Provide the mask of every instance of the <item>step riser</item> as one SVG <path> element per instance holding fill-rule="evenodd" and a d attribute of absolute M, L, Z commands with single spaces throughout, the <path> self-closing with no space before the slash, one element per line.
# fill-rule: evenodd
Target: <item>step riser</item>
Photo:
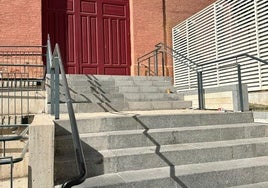
<path fill-rule="evenodd" d="M 115 95 L 107 94 L 98 94 L 87 93 L 83 94 L 71 94 L 71 98 L 74 103 L 80 102 L 87 103 L 94 103 L 111 102 L 119 102 L 124 101 L 124 97 L 123 94 L 113 94 Z M 61 102 L 65 102 L 66 100 L 66 96 L 62 94 L 60 94 L 60 100 Z M 47 98 L 47 100 L 50 104 L 51 100 L 51 98 L 50 94 Z"/>
<path fill-rule="evenodd" d="M 144 129 L 144 125 L 149 129 L 170 128 L 187 126 L 191 126 L 218 125 L 226 124 L 247 123 L 252 123 L 253 121 L 252 113 L 216 113 L 212 114 L 191 114 L 171 115 L 165 114 L 167 115 L 143 116 L 130 116 L 132 115 L 121 117 L 103 117 L 87 119 L 77 119 L 78 123 L 77 123 L 80 133 L 102 132 L 111 131 L 129 130 Z M 57 122 L 56 135 L 63 135 L 71 131 L 70 127 L 69 120 L 59 120 L 55 122 Z M 59 132 L 63 129 L 63 132 Z M 59 127 L 61 125 L 62 129 Z"/>
<path fill-rule="evenodd" d="M 159 86 L 163 87 L 163 86 L 171 88 L 173 87 L 171 83 L 172 82 L 164 81 L 149 81 L 144 80 L 140 81 L 115 81 L 115 86 L 120 86 L 118 87 L 125 86 L 149 86 L 147 87 L 154 86 Z"/>
<path fill-rule="evenodd" d="M 164 101 L 168 99 L 171 100 L 182 100 L 183 98 L 177 95 L 172 94 L 158 93 L 124 93 L 124 96 L 127 101 L 139 101 L 156 100 L 156 101 L 160 100 Z"/>
<path fill-rule="evenodd" d="M 143 101 L 141 102 L 138 101 L 134 102 L 128 102 L 128 109 L 133 111 L 137 110 L 135 111 L 156 110 L 172 110 L 183 109 L 187 109 L 191 108 L 192 104 L 192 102 L 188 101 L 149 101 L 145 102 Z"/>
<path fill-rule="evenodd" d="M 268 128 L 265 126 L 257 126 L 259 127 L 251 126 L 246 127 L 229 128 L 215 129 L 193 130 L 180 131 L 156 132 L 146 134 L 139 130 L 135 135 L 134 133 L 128 134 L 95 136 L 85 137 L 81 137 L 82 142 L 97 150 L 117 149 L 124 148 L 135 147 L 152 146 L 156 145 L 152 142 L 156 141 L 160 145 L 167 145 L 184 143 L 207 142 L 218 141 L 239 139 L 248 138 L 255 138 L 260 137 L 267 136 Z M 71 144 L 71 140 L 63 139 L 58 141 L 58 146 L 69 145 Z"/>
<path fill-rule="evenodd" d="M 68 80 L 85 80 L 85 79 L 93 81 L 99 81 L 97 82 L 104 81 L 109 81 L 113 80 L 120 81 L 138 81 L 143 80 L 160 81 L 170 81 L 173 79 L 170 77 L 152 76 L 120 76 L 102 75 L 78 75 L 68 74 L 66 76 Z M 49 75 L 48 76 L 49 78 Z"/>
<path fill-rule="evenodd" d="M 128 109 L 124 103 L 114 102 L 116 103 L 73 103 L 73 108 L 75 113 L 86 113 L 103 112 L 112 112 L 126 110 Z M 65 103 L 61 103 L 60 106 L 60 112 L 63 113 L 68 113 L 67 106 Z M 47 106 L 47 113 L 49 113 L 51 112 L 50 107 L 51 109 L 51 105 L 49 103 Z"/>

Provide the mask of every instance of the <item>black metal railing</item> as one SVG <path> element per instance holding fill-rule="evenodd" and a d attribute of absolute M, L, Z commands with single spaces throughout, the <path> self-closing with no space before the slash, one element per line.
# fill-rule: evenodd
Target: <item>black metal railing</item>
<path fill-rule="evenodd" d="M 46 70 L 43 61 L 45 54 L 42 53 L 47 46 L 0 46 L 0 106 L 1 124 L 14 124 L 27 123 L 30 116 L 29 111 L 29 101 L 31 97 L 30 94 L 31 91 L 38 91 L 44 89 L 45 74 Z"/>
<path fill-rule="evenodd" d="M 56 43 L 53 55 L 52 52 L 50 41 L 48 36 L 48 48 L 47 59 L 48 65 L 47 63 L 48 72 L 50 75 L 50 83 L 51 105 L 51 115 L 55 115 L 55 119 L 60 119 L 59 98 L 59 94 L 60 86 L 59 81 L 61 76 L 62 84 L 65 94 L 68 112 L 72 133 L 72 137 L 74 146 L 75 154 L 79 172 L 79 175 L 70 179 L 63 183 L 62 188 L 68 188 L 81 183 L 85 180 L 87 175 L 86 166 L 85 160 L 82 148 L 76 120 L 69 89 L 67 80 L 62 60 L 59 45 Z"/>
<path fill-rule="evenodd" d="M 238 72 L 236 72 L 239 91 L 240 111 L 244 111 L 243 99 L 242 82 L 242 77 L 241 68 L 243 64 L 238 62 L 239 58 L 246 57 L 255 60 L 264 64 L 268 65 L 268 62 L 264 60 L 246 53 L 244 53 L 220 59 L 203 64 L 199 64 L 193 61 L 182 54 L 181 53 L 162 43 L 158 43 L 160 44 L 155 45 L 155 50 L 152 51 L 144 55 L 137 59 L 138 67 L 138 75 L 141 75 L 141 65 L 143 64 L 147 65 L 148 72 L 151 72 L 151 59 L 153 58 L 154 67 L 159 67 L 158 54 L 161 54 L 162 57 L 167 56 L 171 57 L 178 63 L 184 66 L 189 68 L 192 72 L 196 74 L 196 79 L 198 94 L 198 104 L 200 110 L 205 109 L 204 90 L 204 82 L 203 75 L 208 73 L 215 72 L 220 70 L 224 70 L 236 68 Z M 219 62 L 224 62 L 229 60 L 234 60 L 236 61 L 233 63 L 226 64 L 222 63 L 219 67 Z M 165 60 L 167 58 L 162 58 L 161 64 L 162 66 L 166 65 Z M 164 69 L 162 70 L 162 75 L 165 76 Z M 158 76 L 158 72 L 155 70 L 156 74 L 153 75 Z M 176 66 L 175 62 L 173 66 Z"/>
<path fill-rule="evenodd" d="M 13 186 L 13 170 L 14 164 L 22 161 L 28 149 L 28 134 L 29 126 L 30 125 L 26 124 L 17 125 L 1 125 L 0 128 L 0 141 L 2 144 L 0 160 L 0 165 L 10 165 L 10 187 L 12 188 Z M 6 143 L 9 142 L 23 142 L 24 144 L 23 148 L 21 148 L 20 154 L 19 156 L 15 154 L 13 150 L 9 151 L 8 147 L 7 149 L 6 147 Z"/>
<path fill-rule="evenodd" d="M 163 52 L 159 51 L 158 48 L 142 56 L 137 59 L 138 65 L 138 75 L 141 75 L 141 71 L 142 67 L 144 67 L 143 70 L 145 71 L 144 75 L 147 76 L 158 76 L 159 74 L 159 59 L 161 60 L 161 64 L 162 68 L 161 67 L 162 74 L 160 75 L 165 76 L 165 64 L 164 57 L 165 59 Z"/>
<path fill-rule="evenodd" d="M 254 56 L 247 53 L 241 53 L 243 54 L 239 54 L 232 56 L 216 60 L 206 63 L 205 63 L 198 65 L 202 68 L 200 71 L 201 74 L 208 72 L 220 70 L 224 69 L 225 70 L 229 69 L 236 68 L 237 81 L 238 83 L 239 97 L 240 111 L 244 112 L 242 111 L 246 110 L 244 108 L 243 97 L 244 99 L 242 88 L 242 82 L 243 80 L 242 71 L 243 64 L 239 62 L 239 59 L 242 58 L 248 58 L 252 60 L 257 60 L 255 61 L 260 62 L 266 65 L 268 65 L 268 62 L 260 58 Z M 219 65 L 216 63 L 225 62 L 227 61 L 231 61 L 234 63 L 230 63 L 225 65 Z M 201 76 L 202 81 L 203 83 L 203 79 Z"/>
<path fill-rule="evenodd" d="M 161 54 L 161 61 L 162 71 L 161 76 L 165 76 L 165 66 L 166 64 L 164 60 L 168 58 L 164 56 L 167 56 L 172 57 L 191 69 L 191 70 L 196 72 L 197 76 L 198 84 L 198 93 L 199 109 L 204 109 L 204 99 L 202 90 L 203 86 L 202 77 L 202 73 L 200 72 L 201 68 L 200 66 L 185 56 L 173 49 L 169 47 L 163 43 L 159 43 L 155 45 L 155 50 L 152 51 L 142 56 L 137 59 L 138 69 L 138 75 L 141 76 L 141 65 L 146 65 L 146 68 L 149 73 L 152 71 L 151 68 L 151 59 L 153 59 L 154 66 L 154 76 L 159 76 L 158 68 L 160 63 L 159 62 L 159 54 Z M 151 74 L 149 74 L 145 76 L 151 76 Z"/>
<path fill-rule="evenodd" d="M 28 130 L 33 116 L 30 112 L 30 106 L 31 92 L 39 91 L 44 89 L 45 74 L 46 70 L 43 61 L 45 54 L 42 53 L 47 46 L 0 46 L 0 119 L 0 136 L 1 148 L 0 165 L 10 165 L 10 187 L 13 187 L 13 165 L 23 160 L 25 154 L 28 150 Z M 15 153 L 14 148 L 10 148 L 5 144 L 9 142 L 24 142 L 24 146 L 21 148 L 17 148 Z M 16 151 L 22 149 L 21 150 L 18 155 Z"/>

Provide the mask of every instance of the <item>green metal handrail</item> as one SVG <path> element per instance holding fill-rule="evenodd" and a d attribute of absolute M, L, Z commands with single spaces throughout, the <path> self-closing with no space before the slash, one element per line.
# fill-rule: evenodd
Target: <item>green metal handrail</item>
<path fill-rule="evenodd" d="M 237 62 L 238 58 L 245 57 L 258 61 L 264 64 L 268 65 L 268 62 L 260 58 L 254 56 L 247 53 L 244 53 L 212 61 L 207 63 L 199 64 L 193 61 L 182 54 L 163 43 L 159 43 L 155 45 L 155 50 L 152 51 L 142 56 L 137 59 L 138 65 L 138 75 L 140 75 L 140 66 L 141 62 L 148 61 L 149 59 L 148 66 L 150 72 L 150 58 L 151 58 L 155 57 L 156 61 L 155 63 L 158 64 L 158 62 L 156 56 L 160 53 L 164 53 L 179 61 L 181 63 L 189 68 L 193 71 L 197 73 L 197 81 L 198 93 L 199 109 L 201 110 L 205 108 L 204 104 L 203 83 L 203 72 L 218 70 L 223 69 L 227 69 L 233 67 L 237 67 L 237 73 L 239 90 L 240 102 L 240 111 L 244 111 L 243 101 L 242 82 L 241 67 L 242 65 Z M 211 67 L 216 63 L 225 61 L 235 59 L 236 63 L 231 64 L 227 65 Z M 165 64 L 162 59 L 162 66 Z"/>
<path fill-rule="evenodd" d="M 79 175 L 68 180 L 63 183 L 62 188 L 68 188 L 81 183 L 86 179 L 87 173 L 85 160 L 83 152 L 80 138 L 77 126 L 77 124 L 71 98 L 67 80 L 63 64 L 59 46 L 60 45 L 56 44 L 54 50 L 53 55 L 51 50 L 49 38 L 48 39 L 48 49 L 49 49 L 47 62 L 48 62 L 47 68 L 49 68 L 48 73 L 50 73 L 51 89 L 51 114 L 55 115 L 55 119 L 59 119 L 60 114 L 59 103 L 59 92 L 60 88 L 59 79 L 61 74 L 62 84 L 65 93 L 68 112 L 72 133 L 72 137 L 77 164 L 78 165 Z"/>

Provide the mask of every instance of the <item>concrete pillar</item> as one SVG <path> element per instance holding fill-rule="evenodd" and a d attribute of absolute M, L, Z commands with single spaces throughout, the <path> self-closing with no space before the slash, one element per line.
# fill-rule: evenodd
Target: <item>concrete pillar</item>
<path fill-rule="evenodd" d="M 28 188 L 50 188 L 54 187 L 54 124 L 52 116 L 45 114 L 39 114 L 35 116 L 35 117 L 31 125 L 30 124 L 29 137 L 29 172 Z"/>

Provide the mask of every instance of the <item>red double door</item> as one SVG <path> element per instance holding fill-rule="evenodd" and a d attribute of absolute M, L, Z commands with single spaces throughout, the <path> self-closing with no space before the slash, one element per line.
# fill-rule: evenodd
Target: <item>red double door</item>
<path fill-rule="evenodd" d="M 131 62 L 130 57 L 130 31 L 129 8 L 129 0 L 43 0 L 42 6 L 43 40 L 45 42 L 49 32 L 52 44 L 59 43 L 65 67 L 67 73 L 72 74 L 96 74 L 119 75 L 129 75 Z"/>

